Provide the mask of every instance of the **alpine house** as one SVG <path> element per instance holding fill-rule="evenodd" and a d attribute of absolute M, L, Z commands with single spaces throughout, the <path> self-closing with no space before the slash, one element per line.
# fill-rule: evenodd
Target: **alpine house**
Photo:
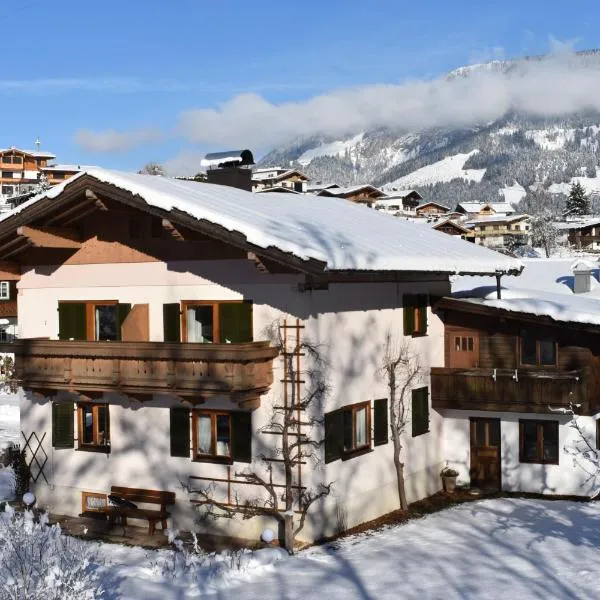
<path fill-rule="evenodd" d="M 403 453 L 407 499 L 412 502 L 440 490 L 439 469 L 445 464 L 441 416 L 430 409 L 429 368 L 444 365 L 443 323 L 431 309 L 431 301 L 450 294 L 450 274 L 492 275 L 519 274 L 521 262 L 424 227 L 415 227 L 344 199 L 290 194 L 256 194 L 224 186 L 97 169 L 84 171 L 13 210 L 0 220 L 0 257 L 5 273 L 18 274 L 17 299 L 20 339 L 12 344 L 21 399 L 21 427 L 38 503 L 60 514 L 76 515 L 104 509 L 107 495 L 116 489 L 170 492 L 169 516 L 175 527 L 250 537 L 275 524 L 276 514 L 250 519 L 232 518 L 198 526 L 198 517 L 209 493 L 215 507 L 230 508 L 275 502 L 260 482 L 266 480 L 282 491 L 288 476 L 296 493 L 291 509 L 296 516 L 310 496 L 303 491 L 330 484 L 330 493 L 319 497 L 308 512 L 301 538 L 311 540 L 369 520 L 398 507 L 398 494 L 389 429 L 389 387 L 382 373 L 386 338 L 408 345 L 425 370 L 410 395 Z M 271 421 L 274 409 L 292 406 L 298 415 L 289 434 L 300 440 L 313 440 L 311 458 L 297 460 L 288 473 L 281 451 L 281 428 Z M 303 413 L 303 400 L 312 394 L 319 402 Z"/>

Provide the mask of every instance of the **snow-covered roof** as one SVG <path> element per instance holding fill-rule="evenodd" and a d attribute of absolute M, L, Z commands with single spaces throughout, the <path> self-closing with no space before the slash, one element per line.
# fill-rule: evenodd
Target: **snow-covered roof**
<path fill-rule="evenodd" d="M 525 214 L 521 214 L 519 215 L 500 215 L 488 216 L 480 217 L 476 219 L 472 219 L 467 222 L 467 224 L 472 225 L 484 224 L 489 223 L 511 223 L 517 221 L 523 220 L 529 218 L 529 215 Z"/>
<path fill-rule="evenodd" d="M 268 181 L 284 179 L 295 174 L 299 175 L 303 177 L 308 180 L 309 179 L 305 174 L 300 171 L 296 169 L 281 170 L 277 169 L 262 169 L 253 171 L 252 176 L 253 181 Z M 275 175 L 268 175 L 271 173 L 275 173 Z"/>
<path fill-rule="evenodd" d="M 463 209 L 467 212 L 477 213 L 486 207 L 490 207 L 497 213 L 507 214 L 516 212 L 514 208 L 509 202 L 488 203 L 466 202 L 461 202 L 456 206 Z"/>
<path fill-rule="evenodd" d="M 14 151 L 30 155 L 38 158 L 42 158 L 53 159 L 57 157 L 50 152 L 33 150 L 27 150 L 14 147 L 9 147 L 11 148 L 6 148 L 0 149 L 0 154 L 7 152 Z"/>
<path fill-rule="evenodd" d="M 204 167 L 211 167 L 218 166 L 224 163 L 237 163 L 247 165 L 255 164 L 251 151 L 247 149 L 241 150 L 233 150 L 221 152 L 208 153 L 200 162 L 200 165 Z"/>
<path fill-rule="evenodd" d="M 370 184 L 363 184 L 346 187 L 340 187 L 338 186 L 321 190 L 329 194 L 337 196 L 341 196 L 356 193 L 362 190 L 367 189 L 373 190 L 380 193 L 384 196 L 386 195 L 383 191 Z"/>
<path fill-rule="evenodd" d="M 588 227 L 600 225 L 600 219 L 596 217 L 589 218 L 575 221 L 560 222 L 554 223 L 555 227 L 560 230 L 569 230 L 580 229 Z"/>
<path fill-rule="evenodd" d="M 450 208 L 440 203 L 433 201 L 428 201 L 421 204 L 416 207 L 416 211 L 426 206 L 430 206 L 431 205 L 436 206 L 442 208 L 447 211 L 451 210 L 450 209 Z"/>
<path fill-rule="evenodd" d="M 67 164 L 53 164 L 55 165 L 50 165 L 46 167 L 42 167 L 41 171 L 66 171 L 75 173 L 85 169 L 96 168 L 99 168 L 97 167 L 83 165 Z"/>
<path fill-rule="evenodd" d="M 404 198 L 410 195 L 416 195 L 422 198 L 421 194 L 417 191 L 413 189 L 402 189 L 386 188 L 385 185 L 382 189 L 391 197 L 399 197 Z"/>
<path fill-rule="evenodd" d="M 99 169 L 91 169 L 79 173 L 62 183 L 33 198 L 0 217 L 0 224 L 46 198 L 56 200 L 69 185 L 83 177 L 113 186 L 138 196 L 151 206 L 168 211 L 175 209 L 233 232 L 240 232 L 249 243 L 263 249 L 274 248 L 304 260 L 312 259 L 324 262 L 327 270 L 411 271 L 486 274 L 496 272 L 519 272 L 523 266 L 520 261 L 426 227 L 417 227 L 361 205 L 337 198 L 277 193 L 257 194 L 227 186 Z"/>

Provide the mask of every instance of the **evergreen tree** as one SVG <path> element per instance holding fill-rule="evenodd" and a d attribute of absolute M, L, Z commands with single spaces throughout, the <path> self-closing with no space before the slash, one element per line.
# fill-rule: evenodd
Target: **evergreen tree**
<path fill-rule="evenodd" d="M 581 215 L 589 214 L 590 210 L 590 201 L 581 183 L 577 182 L 572 184 L 569 195 L 567 199 L 565 208 L 568 214 Z"/>

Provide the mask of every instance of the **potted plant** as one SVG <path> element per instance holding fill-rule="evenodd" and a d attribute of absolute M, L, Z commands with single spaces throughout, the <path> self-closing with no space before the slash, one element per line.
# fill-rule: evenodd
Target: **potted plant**
<path fill-rule="evenodd" d="M 444 491 L 450 494 L 454 492 L 456 485 L 457 478 L 459 474 L 456 470 L 448 466 L 446 466 L 441 470 L 440 475 L 442 479 Z"/>

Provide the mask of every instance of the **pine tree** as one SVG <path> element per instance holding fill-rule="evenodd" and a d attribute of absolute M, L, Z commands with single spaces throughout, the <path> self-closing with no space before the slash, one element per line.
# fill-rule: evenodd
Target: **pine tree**
<path fill-rule="evenodd" d="M 584 215 L 589 214 L 590 206 L 589 198 L 585 192 L 585 190 L 579 181 L 572 184 L 570 192 L 566 202 L 566 211 L 568 214 L 579 215 Z"/>

